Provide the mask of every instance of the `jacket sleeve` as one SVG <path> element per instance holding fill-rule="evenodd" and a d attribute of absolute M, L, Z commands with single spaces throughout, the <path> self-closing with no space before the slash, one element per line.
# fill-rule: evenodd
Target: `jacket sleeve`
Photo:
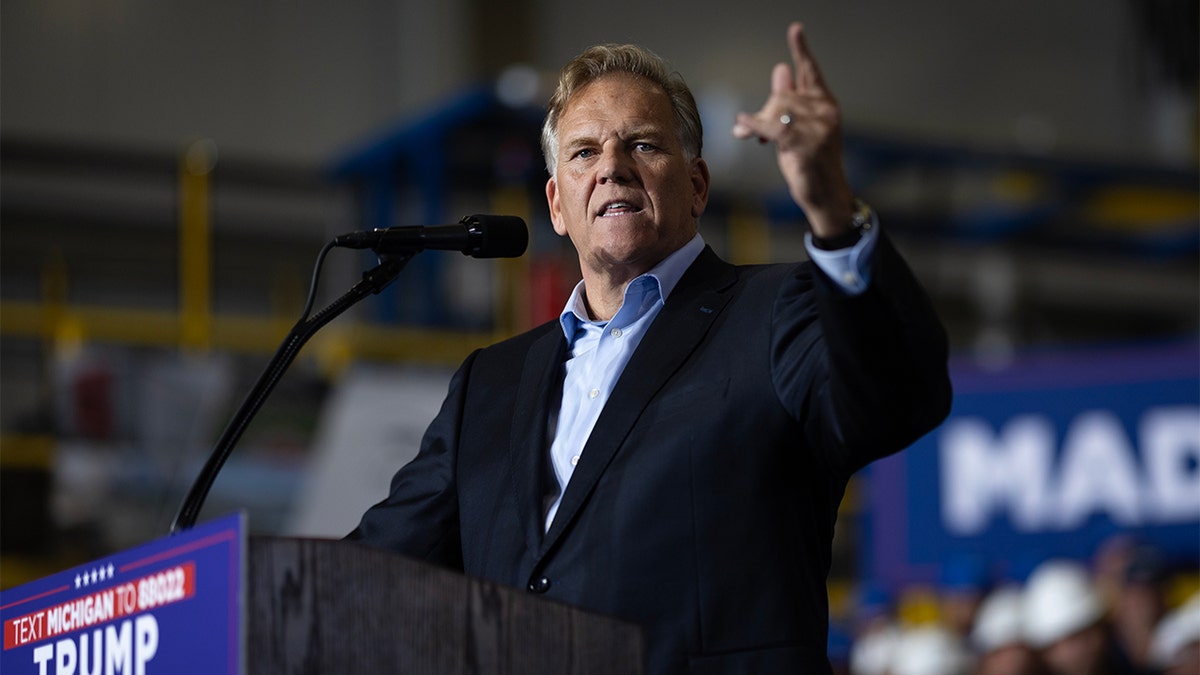
<path fill-rule="evenodd" d="M 372 546 L 393 551 L 459 570 L 463 568 L 457 477 L 458 445 L 465 397 L 471 368 L 478 351 L 469 357 L 451 379 L 448 393 L 438 414 L 426 430 L 417 456 L 394 475 L 387 498 L 373 506 L 364 513 L 359 524 L 346 538 Z"/>
<path fill-rule="evenodd" d="M 872 265 L 870 286 L 861 295 L 848 295 L 813 264 L 801 265 L 801 272 L 783 285 L 773 315 L 773 369 L 776 389 L 784 405 L 803 423 L 809 445 L 823 454 L 831 468 L 848 475 L 874 460 L 899 451 L 936 427 L 949 413 L 952 395 L 947 366 L 948 340 L 930 300 L 886 234 L 881 231 Z"/>

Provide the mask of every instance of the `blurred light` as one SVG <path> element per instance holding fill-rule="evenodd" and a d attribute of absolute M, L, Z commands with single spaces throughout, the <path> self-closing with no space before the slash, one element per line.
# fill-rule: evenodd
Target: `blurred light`
<path fill-rule="evenodd" d="M 496 83 L 496 94 L 501 103 L 512 108 L 518 108 L 526 106 L 540 104 L 537 100 L 539 85 L 539 78 L 537 72 L 532 66 L 525 64 L 515 64 L 505 69 L 499 76 Z"/>

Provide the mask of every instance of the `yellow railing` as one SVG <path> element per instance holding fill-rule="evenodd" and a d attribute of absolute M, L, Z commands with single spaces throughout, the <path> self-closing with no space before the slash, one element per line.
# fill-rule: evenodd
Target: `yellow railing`
<path fill-rule="evenodd" d="M 55 305 L 36 302 L 4 301 L 0 303 L 0 333 L 6 336 L 40 338 L 60 342 L 105 342 L 147 346 L 173 347 L 185 344 L 183 322 L 177 312 L 108 306 Z M 333 362 L 342 361 L 348 355 L 380 360 L 417 360 L 440 363 L 457 363 L 473 349 L 506 336 L 492 331 L 472 332 L 389 327 L 347 321 L 332 324 L 314 338 L 307 350 Z M 291 320 L 280 317 L 213 315 L 208 318 L 208 345 L 213 349 L 237 352 L 272 352 L 291 328 Z"/>
<path fill-rule="evenodd" d="M 70 271 L 63 260 L 55 258 L 42 271 L 41 298 L 34 300 L 0 300 L 0 336 L 41 339 L 60 348 L 71 348 L 94 342 L 175 348 L 191 351 L 221 350 L 234 352 L 269 353 L 276 349 L 297 317 L 284 315 L 284 307 L 298 310 L 302 297 L 292 298 L 259 315 L 222 315 L 213 313 L 211 179 L 217 162 L 215 144 L 201 140 L 186 146 L 178 159 L 178 301 L 172 309 L 69 304 Z M 390 326 L 358 322 L 346 316 L 321 331 L 303 353 L 316 356 L 323 368 L 335 373 L 350 360 L 417 361 L 438 364 L 457 364 L 473 349 L 511 335 L 529 325 L 529 309 L 523 300 L 528 282 L 528 260 L 523 258 L 498 261 L 492 300 L 493 330 L 470 331 Z M 530 203 L 522 190 L 498 188 L 490 194 L 494 212 L 521 216 L 529 221 Z"/>
<path fill-rule="evenodd" d="M 179 239 L 180 345 L 186 349 L 204 350 L 209 349 L 212 337 L 211 294 L 212 279 L 211 261 L 210 175 L 216 161 L 216 146 L 210 141 L 197 141 L 187 148 L 180 160 L 179 171 Z"/>

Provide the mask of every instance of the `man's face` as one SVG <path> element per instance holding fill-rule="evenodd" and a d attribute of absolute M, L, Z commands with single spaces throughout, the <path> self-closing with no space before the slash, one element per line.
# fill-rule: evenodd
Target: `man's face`
<path fill-rule="evenodd" d="M 605 75 L 574 94 L 559 117 L 557 167 L 546 188 L 551 217 L 556 233 L 569 236 L 579 254 L 585 273 L 613 274 L 626 280 L 645 272 L 693 237 L 707 201 L 709 174 L 702 158 L 687 161 L 680 143 L 669 98 L 659 87 L 640 77 L 626 74 Z"/>
<path fill-rule="evenodd" d="M 1059 640 L 1045 648 L 1041 654 L 1050 671 L 1058 675 L 1087 675 L 1103 671 L 1106 649 L 1106 638 L 1105 629 L 1099 622 L 1089 627 Z"/>

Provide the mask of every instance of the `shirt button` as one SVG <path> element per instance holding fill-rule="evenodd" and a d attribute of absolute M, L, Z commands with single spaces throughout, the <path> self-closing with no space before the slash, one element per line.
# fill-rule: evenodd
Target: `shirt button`
<path fill-rule="evenodd" d="M 598 397 L 600 393 L 598 389 L 591 389 L 593 390 L 589 391 L 588 395 L 590 399 L 594 399 Z"/>
<path fill-rule="evenodd" d="M 578 463 L 580 459 L 580 455 L 576 455 L 571 458 L 571 465 L 575 467 Z"/>
<path fill-rule="evenodd" d="M 610 333 L 612 337 L 617 338 L 621 337 L 623 333 L 622 329 L 618 328 L 613 328 Z"/>
<path fill-rule="evenodd" d="M 858 283 L 859 279 L 858 275 L 852 271 L 848 271 L 843 274 L 842 278 L 843 282 L 849 285 L 854 285 Z"/>
<path fill-rule="evenodd" d="M 528 590 L 535 593 L 544 593 L 548 591 L 551 585 L 550 580 L 546 577 L 541 577 L 531 581 L 528 585 Z"/>

